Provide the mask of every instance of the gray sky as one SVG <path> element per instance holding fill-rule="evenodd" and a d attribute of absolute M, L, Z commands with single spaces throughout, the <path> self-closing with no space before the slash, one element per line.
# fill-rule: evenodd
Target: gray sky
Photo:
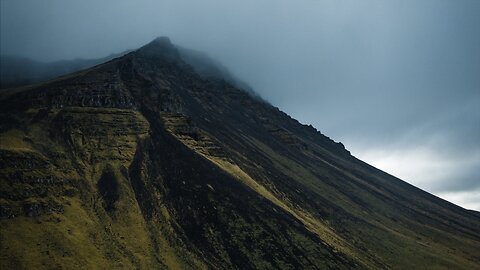
<path fill-rule="evenodd" d="M 470 209 L 480 209 L 480 1 L 476 0 L 343 0 L 315 1 L 299 0 L 227 1 L 223 0 L 183 1 L 128 1 L 0 0 L 0 54 L 20 55 L 46 61 L 77 58 L 95 58 L 141 46 L 158 36 L 168 35 L 175 44 L 204 51 L 219 60 L 240 78 L 249 83 L 261 96 L 302 122 L 311 124 L 337 141 L 342 141 L 354 155 L 386 171 L 426 190 Z"/>

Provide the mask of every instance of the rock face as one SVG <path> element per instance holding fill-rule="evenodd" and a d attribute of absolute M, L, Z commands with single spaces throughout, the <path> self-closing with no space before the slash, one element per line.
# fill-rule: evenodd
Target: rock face
<path fill-rule="evenodd" d="M 302 125 L 274 107 L 222 80 L 204 76 L 187 64 L 167 38 L 159 38 L 139 49 L 104 64 L 39 85 L 1 91 L 0 99 L 0 264 L 2 269 L 325 269 L 381 268 L 408 269 L 441 268 L 476 269 L 480 263 L 480 218 L 478 214 L 453 205 L 357 160 L 341 144 L 333 141 L 310 126 Z"/>

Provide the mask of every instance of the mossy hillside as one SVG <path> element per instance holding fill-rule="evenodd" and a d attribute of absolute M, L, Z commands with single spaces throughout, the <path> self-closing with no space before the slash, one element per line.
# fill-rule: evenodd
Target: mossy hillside
<path fill-rule="evenodd" d="M 221 261 L 213 264 L 223 269 L 222 265 L 237 268 L 270 268 L 285 264 L 308 265 L 323 268 L 327 267 L 329 261 L 340 268 L 351 268 L 357 265 L 344 255 L 335 253 L 332 248 L 319 240 L 317 236 L 309 231 L 296 219 L 280 207 L 270 202 L 267 198 L 246 186 L 235 176 L 216 166 L 212 166 L 212 162 L 184 145 L 172 136 L 159 129 L 158 148 L 166 151 L 164 155 L 160 155 L 151 162 L 159 164 L 153 168 L 162 168 L 159 173 L 164 181 L 162 185 L 168 190 L 165 200 L 171 209 L 175 209 L 172 215 L 193 244 L 204 252 L 214 262 Z M 300 261 L 296 256 L 296 249 L 304 249 L 307 245 L 312 248 L 307 251 L 309 260 Z M 293 241 L 297 238 L 306 242 Z M 277 252 L 273 252 L 279 248 L 272 247 L 283 247 Z M 290 247 L 285 247 L 285 243 L 290 243 Z M 283 232 L 292 229 L 291 233 Z"/>
<path fill-rule="evenodd" d="M 2 212 L 8 219 L 2 219 L 2 254 L 1 264 L 15 269 L 66 268 L 94 269 L 99 268 L 147 269 L 155 267 L 182 266 L 185 259 L 177 259 L 177 252 L 163 236 L 161 227 L 168 224 L 148 224 L 140 210 L 129 180 L 128 168 L 134 157 L 138 140 L 148 137 L 148 124 L 136 111 L 88 108 L 70 108 L 62 110 L 53 110 L 22 131 L 12 130 L 2 134 L 2 158 L 3 162 L 1 187 L 2 195 L 1 204 Z M 116 196 L 109 196 L 98 185 L 105 175 L 110 189 L 113 185 L 117 192 Z"/>

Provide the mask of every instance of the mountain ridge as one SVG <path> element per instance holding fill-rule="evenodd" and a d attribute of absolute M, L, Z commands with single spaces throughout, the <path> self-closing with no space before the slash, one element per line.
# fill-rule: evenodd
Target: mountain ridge
<path fill-rule="evenodd" d="M 96 59 L 83 59 L 63 60 L 52 62 L 42 62 L 19 56 L 0 56 L 0 89 L 14 88 L 31 84 L 45 82 L 67 74 L 83 70 L 119 57 L 133 51 L 134 50 L 125 50 L 123 52 Z M 182 60 L 193 67 L 198 74 L 207 78 L 219 79 L 224 80 L 246 91 L 257 98 L 262 99 L 248 84 L 235 76 L 224 66 L 219 62 L 215 60 L 205 53 L 198 51 L 182 47 L 176 44 L 172 44 L 168 37 L 159 37 L 149 42 L 152 43 L 164 40 L 172 46 L 176 48 L 179 53 Z"/>
<path fill-rule="evenodd" d="M 478 216 L 397 179 L 353 157 L 341 143 L 337 143 L 310 126 L 303 125 L 278 109 L 223 80 L 203 76 L 185 62 L 170 41 L 163 38 L 155 40 L 139 49 L 95 67 L 37 85 L 1 92 L 0 158 L 4 165 L 0 168 L 1 184 L 0 212 L 2 229 L 1 264 L 11 268 L 48 268 L 57 265 L 66 268 L 134 268 L 289 269 L 413 268 L 438 267 L 475 268 L 479 264 L 480 220 Z M 30 229 L 31 235 L 17 237 L 22 230 Z"/>

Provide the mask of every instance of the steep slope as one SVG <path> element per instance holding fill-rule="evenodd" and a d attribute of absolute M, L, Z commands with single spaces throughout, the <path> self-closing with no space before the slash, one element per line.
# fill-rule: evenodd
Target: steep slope
<path fill-rule="evenodd" d="M 277 109 L 224 81 L 204 76 L 183 61 L 180 53 L 167 38 L 158 38 L 140 49 L 96 67 L 39 85 L 1 91 L 0 161 L 0 265 L 6 269 L 98 269 L 102 268 L 229 269 L 322 269 L 383 268 L 406 269 L 443 268 L 476 269 L 480 263 L 480 219 L 478 214 L 453 205 L 357 160 L 339 143 L 333 141 L 310 126 L 304 126 Z"/>

